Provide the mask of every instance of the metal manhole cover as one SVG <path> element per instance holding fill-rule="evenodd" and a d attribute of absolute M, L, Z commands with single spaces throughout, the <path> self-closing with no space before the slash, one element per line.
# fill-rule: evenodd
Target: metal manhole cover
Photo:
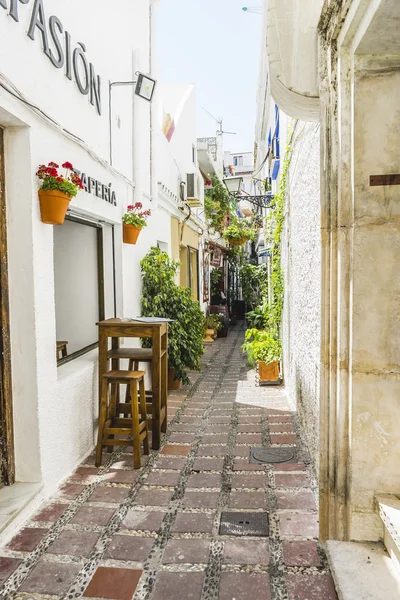
<path fill-rule="evenodd" d="M 269 531 L 268 520 L 268 514 L 260 512 L 241 513 L 235 512 L 223 512 L 221 516 L 220 531 L 220 535 L 243 536 L 255 536 L 259 537 L 264 536 L 268 536 Z"/>
<path fill-rule="evenodd" d="M 262 448 L 251 448 L 250 455 L 250 463 L 256 464 L 279 463 L 288 462 L 292 460 L 295 456 L 295 452 L 290 448 Z"/>

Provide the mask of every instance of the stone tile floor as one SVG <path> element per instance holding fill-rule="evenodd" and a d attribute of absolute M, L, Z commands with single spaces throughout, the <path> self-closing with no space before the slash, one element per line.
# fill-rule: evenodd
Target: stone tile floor
<path fill-rule="evenodd" d="M 201 373 L 194 376 L 194 386 L 172 393 L 169 397 L 169 426 L 161 451 L 144 458 L 141 471 L 132 471 L 132 455 L 121 450 L 104 456 L 102 468 L 95 468 L 93 455 L 86 460 L 52 498 L 0 552 L 0 598 L 64 600 L 77 598 L 128 600 L 335 600 L 336 595 L 324 552 L 318 542 L 318 515 L 307 453 L 302 441 L 295 414 L 291 413 L 282 389 L 256 387 L 254 372 L 249 370 L 240 349 L 244 331 L 233 328 L 227 339 L 222 339 L 207 347 Z M 269 512 L 269 537 L 239 537 L 219 535 L 221 513 L 227 511 Z M 261 466 L 249 463 L 250 446 L 289 446 L 296 450 L 296 460 L 286 464 Z"/>

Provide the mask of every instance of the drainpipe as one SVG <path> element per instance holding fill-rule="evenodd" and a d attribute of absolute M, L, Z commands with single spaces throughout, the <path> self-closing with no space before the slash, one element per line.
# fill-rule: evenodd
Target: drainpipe
<path fill-rule="evenodd" d="M 150 130 L 149 134 L 150 138 L 150 197 L 153 202 L 157 196 L 157 187 L 155 163 L 155 151 L 156 145 L 154 125 L 155 123 L 155 113 L 157 101 L 150 103 Z M 156 4 L 159 0 L 150 0 L 149 9 L 149 74 L 153 76 L 154 64 L 154 58 L 156 55 L 156 47 L 155 43 L 156 37 L 156 20 L 155 18 Z M 157 94 L 157 89 L 154 93 Z"/>

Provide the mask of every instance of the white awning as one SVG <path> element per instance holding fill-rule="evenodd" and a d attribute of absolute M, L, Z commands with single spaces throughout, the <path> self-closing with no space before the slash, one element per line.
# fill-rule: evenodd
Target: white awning
<path fill-rule="evenodd" d="M 267 0 L 266 27 L 266 40 L 269 68 L 269 82 L 272 95 L 279 107 L 289 116 L 303 120 L 312 121 L 319 120 L 318 60 L 317 37 L 317 25 L 322 10 L 323 0 Z"/>

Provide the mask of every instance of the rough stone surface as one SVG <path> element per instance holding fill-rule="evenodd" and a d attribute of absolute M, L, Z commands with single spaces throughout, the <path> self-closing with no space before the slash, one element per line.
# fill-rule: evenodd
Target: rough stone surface
<path fill-rule="evenodd" d="M 320 238 L 320 166 L 319 130 L 314 123 L 302 123 L 298 122 L 295 132 L 292 159 L 289 170 L 287 196 L 285 227 L 283 232 L 282 255 L 285 280 L 285 291 L 283 325 L 283 348 L 286 391 L 293 406 L 296 406 L 313 463 L 314 473 L 318 474 L 319 456 L 319 434 L 320 338 L 321 243 Z"/>
<path fill-rule="evenodd" d="M 102 468 L 93 468 L 93 455 L 79 467 L 72 478 L 0 553 L 0 593 L 8 600 L 87 598 L 121 600 L 205 600 L 331 600 L 335 597 L 324 553 L 313 538 L 318 535 L 318 517 L 308 471 L 309 456 L 296 427 L 296 463 L 276 465 L 250 465 L 245 456 L 253 436 L 258 445 L 269 446 L 271 442 L 269 424 L 284 422 L 287 432 L 295 425 L 295 415 L 290 411 L 283 390 L 255 387 L 255 371 L 249 371 L 240 349 L 244 333 L 239 326 L 227 339 L 216 341 L 206 352 L 200 377 L 192 388 L 183 388 L 173 395 L 176 413 L 172 416 L 160 451 L 152 453 L 137 472 L 132 470 L 132 455 L 126 447 L 104 455 Z M 268 513 L 268 537 L 220 535 L 221 514 L 228 511 L 238 513 L 242 519 L 249 512 Z M 179 437 L 171 444 L 171 437 L 185 435 L 178 427 L 193 427 L 192 418 L 182 423 L 182 417 L 189 409 L 198 421 L 185 445 Z M 220 432 L 204 433 L 217 426 Z"/>
<path fill-rule="evenodd" d="M 327 541 L 327 555 L 340 600 L 379 600 L 397 600 L 400 596 L 400 576 L 393 563 L 382 544 L 376 543 L 363 543 Z"/>

